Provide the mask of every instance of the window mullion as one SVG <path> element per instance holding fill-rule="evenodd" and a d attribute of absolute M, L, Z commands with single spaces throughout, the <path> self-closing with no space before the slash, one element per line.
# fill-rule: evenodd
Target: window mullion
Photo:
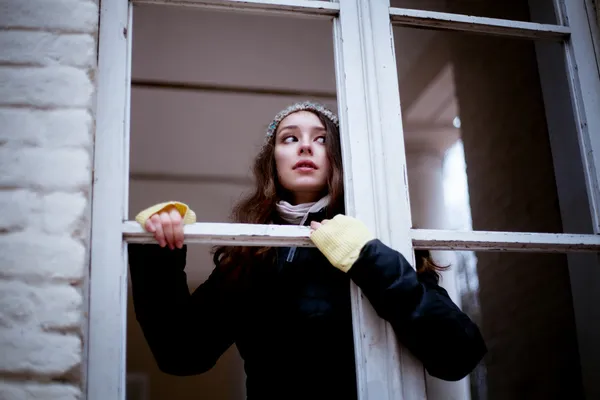
<path fill-rule="evenodd" d="M 287 247 L 291 246 L 300 247 L 315 247 L 310 238 L 310 228 L 307 226 L 260 224 L 222 223 L 196 223 L 184 226 L 184 231 L 186 243 L 236 246 L 262 246 Z M 153 235 L 147 232 L 135 221 L 124 221 L 123 226 L 124 239 L 129 243 L 156 243 Z"/>
<path fill-rule="evenodd" d="M 588 21 L 584 2 L 555 0 L 555 6 L 558 18 L 565 24 L 572 20 L 570 40 L 566 41 L 564 46 L 572 100 L 574 106 L 583 164 L 588 188 L 588 193 L 595 234 L 600 232 L 600 112 L 600 77 L 598 73 L 598 66 L 589 26 L 583 23 Z"/>
<path fill-rule="evenodd" d="M 97 78 L 96 131 L 94 143 L 94 166 L 90 252 L 89 313 L 86 359 L 86 398 L 90 400 L 125 400 L 125 367 L 127 284 L 126 245 L 123 240 L 122 225 L 126 210 L 128 167 L 127 163 L 129 107 L 129 97 L 131 37 L 131 3 L 119 0 L 102 1 L 100 21 Z"/>
<path fill-rule="evenodd" d="M 457 14 L 430 11 L 396 8 L 391 8 L 390 13 L 393 25 L 416 27 L 476 33 L 517 38 L 562 40 L 568 37 L 570 33 L 570 28 L 566 26 L 536 23 Z"/>
<path fill-rule="evenodd" d="M 411 229 L 411 236 L 414 247 L 419 249 L 442 250 L 497 251 L 559 252 L 600 252 L 600 236 L 591 234 L 567 234 L 537 233 L 478 231 L 463 231 L 420 229 Z"/>
<path fill-rule="evenodd" d="M 584 0 L 587 16 L 588 22 L 591 32 L 592 40 L 595 51 L 596 58 L 600 60 L 600 3 L 596 0 Z M 598 64 L 599 73 L 600 75 L 600 64 Z"/>
<path fill-rule="evenodd" d="M 230 11 L 247 11 L 264 13 L 289 14 L 303 14 L 317 16 L 327 16 L 332 17 L 338 14 L 339 8 L 337 3 L 327 1 L 311 0 L 174 0 L 133 0 L 134 4 L 139 5 L 158 5 L 179 6 Z"/>
<path fill-rule="evenodd" d="M 340 0 L 340 17 L 335 22 L 336 69 L 345 175 L 346 212 L 362 220 L 386 243 L 412 259 L 412 249 L 409 234 L 410 218 L 402 126 L 395 59 L 393 52 L 388 0 Z M 398 346 L 395 334 L 389 325 L 379 317 L 357 287 L 352 285 L 352 300 L 359 399 L 414 399 L 426 397 L 423 367 L 408 351 Z"/>
<path fill-rule="evenodd" d="M 436 250 L 461 250 L 484 251 L 500 250 L 513 251 L 570 252 L 600 252 L 600 236 L 595 234 L 578 234 L 556 233 L 485 231 L 466 231 L 427 229 L 410 229 L 410 236 L 414 248 Z M 279 246 L 315 247 L 310 238 L 310 229 L 305 226 L 247 224 L 231 223 L 196 223 L 185 226 L 186 243 L 195 244 L 258 246 Z M 122 226 L 124 238 L 129 243 L 156 243 L 153 234 L 146 232 L 136 221 L 125 221 Z"/>

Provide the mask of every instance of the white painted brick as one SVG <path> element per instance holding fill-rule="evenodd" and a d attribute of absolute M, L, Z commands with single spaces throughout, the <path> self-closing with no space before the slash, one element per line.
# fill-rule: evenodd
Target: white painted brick
<path fill-rule="evenodd" d="M 30 329 L 12 329 L 0 328 L 0 351 L 2 355 L 0 359 L 0 372 L 23 373 L 29 373 L 47 375 L 62 375 L 81 363 L 81 340 L 77 335 L 37 331 Z"/>
<path fill-rule="evenodd" d="M 26 31 L 0 31 L 0 63 L 15 64 L 62 65 L 89 68 L 95 65 L 95 39 L 89 34 L 70 34 L 62 35 L 48 32 Z"/>
<path fill-rule="evenodd" d="M 61 30 L 92 33 L 96 31 L 98 22 L 98 8 L 94 1 L 78 0 L 0 0 L 0 27 L 5 28 L 30 28 L 44 30 Z"/>
<path fill-rule="evenodd" d="M 17 230 L 26 228 L 32 220 L 33 216 L 39 212 L 41 201 L 40 197 L 36 193 L 26 190 L 0 190 L 0 230 Z"/>
<path fill-rule="evenodd" d="M 39 223 L 41 230 L 47 233 L 70 233 L 74 231 L 84 215 L 87 204 L 87 198 L 81 193 L 54 193 L 43 197 L 40 211 L 41 213 L 40 218 L 34 220 L 32 225 Z"/>
<path fill-rule="evenodd" d="M 61 149 L 53 150 L 38 148 L 11 149 L 7 147 L 0 149 L 0 187 L 29 187 L 42 188 L 46 190 L 71 190 L 75 188 L 85 188 L 89 186 L 91 178 L 90 161 L 90 155 L 88 151 L 81 149 Z"/>
<path fill-rule="evenodd" d="M 0 67 L 0 105 L 24 105 L 38 107 L 89 107 L 92 93 L 93 93 L 93 84 L 84 70 L 66 66 L 42 67 Z"/>
<path fill-rule="evenodd" d="M 58 237 L 29 231 L 0 235 L 0 276 L 22 279 L 49 281 L 55 279 L 78 281 L 83 277 L 86 251 L 81 242 L 69 237 Z"/>
<path fill-rule="evenodd" d="M 74 386 L 65 384 L 42 384 L 34 382 L 0 382 L 0 399 L 5 400 L 78 400 L 82 398 L 80 389 Z"/>
<path fill-rule="evenodd" d="M 92 137 L 91 130 L 92 118 L 89 111 L 77 109 L 69 110 L 32 110 L 12 108 L 8 109 L 0 109 L 0 143 L 4 142 L 54 148 L 73 146 L 90 146 Z"/>
<path fill-rule="evenodd" d="M 35 330 L 64 329 L 81 328 L 82 296 L 79 290 L 69 285 L 48 285 L 36 286 L 17 281 L 0 281 L 0 328 L 25 328 Z"/>
<path fill-rule="evenodd" d="M 88 199 L 81 193 L 70 193 L 58 192 L 43 196 L 29 190 L 0 190 L 0 229 L 5 231 L 20 230 L 30 227 L 38 228 L 42 232 L 53 234 L 65 233 L 69 234 L 78 229 L 86 208 Z"/>
<path fill-rule="evenodd" d="M 0 400 L 22 399 L 69 400 L 82 399 L 81 388 L 68 384 L 43 384 L 47 377 L 64 377 L 81 367 L 83 352 L 80 335 L 65 331 L 81 329 L 83 320 L 82 295 L 80 290 L 68 284 L 82 282 L 87 264 L 87 242 L 74 237 L 86 230 L 88 199 L 91 180 L 91 147 L 93 139 L 93 118 L 90 112 L 94 93 L 93 71 L 95 67 L 98 20 L 98 2 L 93 0 L 0 0 L 0 231 L 0 371 L 0 375 L 18 376 L 26 374 L 32 381 L 0 381 Z"/>

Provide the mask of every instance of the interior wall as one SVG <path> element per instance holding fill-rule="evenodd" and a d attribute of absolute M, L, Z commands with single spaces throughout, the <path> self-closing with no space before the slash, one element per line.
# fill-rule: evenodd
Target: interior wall
<path fill-rule="evenodd" d="M 532 42 L 477 36 L 456 35 L 452 48 L 457 93 L 467 168 L 470 201 L 474 230 L 489 230 L 535 232 L 563 232 L 550 146 L 534 46 Z M 567 259 L 565 255 L 514 253 L 478 253 L 479 296 L 482 318 L 482 329 L 489 345 L 489 353 L 485 360 L 487 372 L 488 399 L 525 398 L 529 399 L 582 398 L 581 375 Z"/>

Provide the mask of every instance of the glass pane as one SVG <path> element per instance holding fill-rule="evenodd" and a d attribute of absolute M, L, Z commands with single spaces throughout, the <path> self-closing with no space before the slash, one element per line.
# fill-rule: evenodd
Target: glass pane
<path fill-rule="evenodd" d="M 391 7 L 403 8 L 468 15 L 483 17 L 551 24 L 557 24 L 557 20 L 555 15 L 553 1 L 551 0 L 505 0 L 501 1 L 491 0 L 390 0 Z"/>
<path fill-rule="evenodd" d="M 196 213 L 198 222 L 229 222 L 233 205 L 253 188 L 252 164 L 265 139 L 266 130 L 274 116 L 285 107 L 300 100 L 318 101 L 336 111 L 336 97 L 332 27 L 331 20 L 210 11 L 188 8 L 151 6 L 135 6 L 133 31 L 129 218 L 133 219 L 140 210 L 160 202 L 176 200 L 189 204 Z M 127 369 L 129 380 L 128 394 L 134 398 L 144 391 L 154 400 L 211 398 L 234 400 L 246 398 L 244 364 L 234 344 L 220 357 L 216 366 L 205 373 L 185 378 L 168 375 L 159 370 L 135 315 L 130 291 L 128 314 Z M 214 268 L 210 247 L 195 245 L 187 249 L 187 284 L 191 292 L 205 280 Z"/>
<path fill-rule="evenodd" d="M 130 196 L 130 220 L 141 209 L 158 202 L 174 199 L 189 203 L 198 215 L 198 222 L 228 222 L 232 205 L 253 187 L 252 162 L 263 144 L 267 127 L 277 112 L 296 101 L 305 100 L 320 101 L 336 111 L 336 97 L 332 27 L 332 22 L 327 20 L 208 11 L 174 7 L 141 6 L 135 8 L 134 19 L 133 67 L 131 113 Z"/>
<path fill-rule="evenodd" d="M 413 225 L 418 228 L 561 233 L 593 233 L 584 177 L 561 45 L 557 43 L 535 42 L 470 34 L 395 27 L 394 31 L 409 180 Z"/>
<path fill-rule="evenodd" d="M 135 396 L 140 389 L 146 392 L 148 397 L 138 397 L 141 399 L 164 400 L 171 399 L 194 400 L 200 398 L 235 400 L 242 400 L 246 398 L 244 366 L 241 358 L 235 345 L 231 346 L 220 358 L 216 366 L 204 373 L 197 375 L 185 377 L 176 376 L 164 373 L 159 369 L 146 339 L 136 318 L 133 305 L 131 284 L 128 291 L 127 336 L 127 375 L 128 395 Z M 186 273 L 189 290 L 193 292 L 198 286 L 206 280 L 214 267 L 210 253 L 210 247 L 205 245 L 193 245 L 188 248 Z M 131 376 L 146 378 L 140 382 L 132 381 Z"/>
<path fill-rule="evenodd" d="M 598 309 L 598 296 L 585 290 L 586 282 L 600 282 L 595 255 L 579 254 L 552 254 L 436 251 L 431 253 L 439 263 L 451 266 L 448 271 L 443 272 L 442 284 L 461 307 L 480 327 L 489 352 L 469 377 L 458 383 L 446 382 L 428 377 L 428 395 L 433 399 L 455 398 L 477 400 L 534 399 L 597 399 L 598 390 L 596 382 L 590 379 L 597 375 L 600 346 L 594 338 L 599 333 L 589 315 L 590 309 Z"/>

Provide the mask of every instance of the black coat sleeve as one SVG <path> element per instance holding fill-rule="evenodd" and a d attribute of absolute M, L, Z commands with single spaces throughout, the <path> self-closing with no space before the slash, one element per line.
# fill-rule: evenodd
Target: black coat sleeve
<path fill-rule="evenodd" d="M 479 329 L 452 301 L 445 290 L 433 279 L 418 279 L 416 272 L 400 253 L 388 247 L 378 240 L 372 240 L 364 246 L 358 259 L 349 271 L 351 279 L 358 285 L 369 300 L 380 317 L 390 322 L 398 338 L 423 364 L 430 375 L 449 381 L 459 380 L 468 375 L 482 359 L 487 350 Z"/>
<path fill-rule="evenodd" d="M 190 294 L 184 269 L 186 261 L 186 248 L 172 250 L 155 245 L 130 244 L 128 248 L 133 300 L 136 317 L 159 368 L 165 373 L 182 376 L 202 373 L 212 368 L 223 353 L 234 343 L 235 299 L 222 290 L 223 279 L 217 267 L 206 281 Z"/>

